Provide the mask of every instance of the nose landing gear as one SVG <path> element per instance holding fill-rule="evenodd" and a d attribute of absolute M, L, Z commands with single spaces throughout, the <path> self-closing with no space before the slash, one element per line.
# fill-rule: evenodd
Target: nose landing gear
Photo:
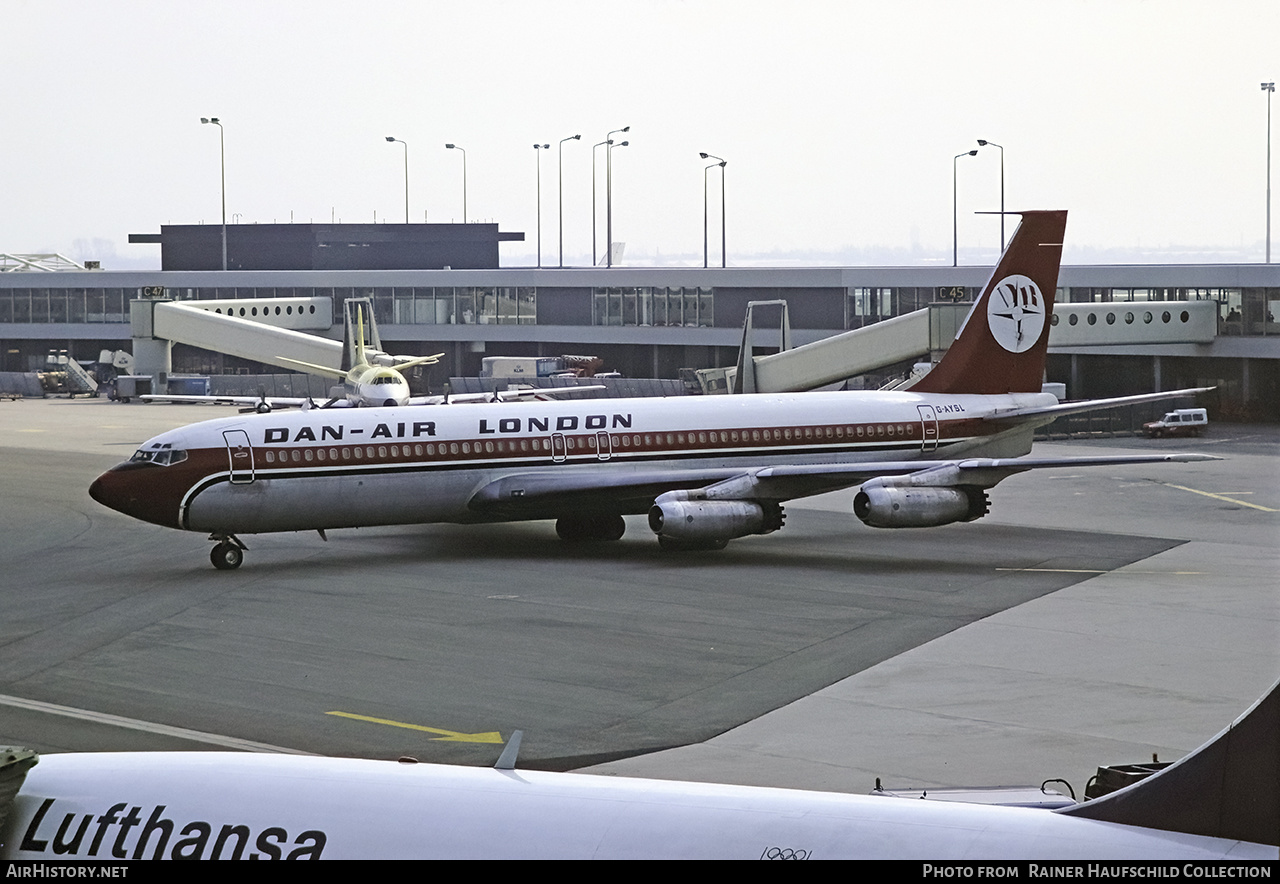
<path fill-rule="evenodd" d="M 234 535 L 224 535 L 214 534 L 209 539 L 219 541 L 211 550 L 210 558 L 214 567 L 219 570 L 234 570 L 242 564 L 247 547 Z"/>

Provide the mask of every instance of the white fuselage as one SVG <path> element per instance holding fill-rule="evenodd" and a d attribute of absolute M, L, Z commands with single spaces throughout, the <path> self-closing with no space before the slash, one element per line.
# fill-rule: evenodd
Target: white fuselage
<path fill-rule="evenodd" d="M 315 757 L 221 753 L 88 753 L 46 756 L 28 774 L 0 838 L 0 855 L 7 859 L 105 860 L 167 858 L 315 859 L 406 858 L 645 858 L 1009 860 L 1094 859 L 1277 859 L 1276 847 L 1079 819 L 1040 809 L 1012 808 L 768 788 Z"/>
<path fill-rule="evenodd" d="M 361 364 L 348 371 L 343 383 L 349 404 L 361 407 L 401 406 L 406 405 L 410 397 L 409 385 L 401 373 L 392 368 Z"/>
<path fill-rule="evenodd" d="M 158 523 L 203 532 L 249 533 L 443 521 L 470 522 L 517 517 L 475 508 L 475 495 L 491 483 L 517 476 L 599 487 L 601 495 L 624 474 L 641 478 L 649 471 L 682 471 L 694 485 L 747 468 L 791 463 L 826 464 L 968 456 L 1016 457 L 1030 450 L 1030 431 L 1005 431 L 988 419 L 994 410 L 1053 403 L 1045 393 L 994 396 L 893 393 L 806 393 L 792 395 L 589 400 L 464 406 L 326 410 L 235 417 L 204 422 L 159 435 L 142 446 L 185 452 L 185 461 L 143 474 L 121 474 L 120 480 L 167 488 L 160 516 L 132 514 Z"/>

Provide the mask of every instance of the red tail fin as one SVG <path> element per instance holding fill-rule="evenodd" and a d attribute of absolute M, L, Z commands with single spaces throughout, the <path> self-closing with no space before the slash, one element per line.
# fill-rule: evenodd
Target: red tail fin
<path fill-rule="evenodd" d="M 942 360 L 912 388 L 912 392 L 996 394 L 1040 391 L 1066 222 L 1066 211 L 1027 211 L 987 284 Z"/>

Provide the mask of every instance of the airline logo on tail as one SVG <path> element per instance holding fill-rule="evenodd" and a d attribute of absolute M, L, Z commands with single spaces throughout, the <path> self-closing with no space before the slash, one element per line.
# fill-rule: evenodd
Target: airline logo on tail
<path fill-rule="evenodd" d="M 1002 348 L 1013 353 L 1021 353 L 1031 348 L 1039 339 L 1045 324 L 1045 302 L 1040 290 L 1034 281 L 1026 276 L 1017 274 L 1006 277 L 996 284 L 987 304 L 987 322 L 993 337 Z"/>
<path fill-rule="evenodd" d="M 1001 395 L 1009 393 L 1037 393 L 1041 390 L 1048 339 L 1048 324 L 1057 284 L 1067 212 L 1063 211 L 1026 211 L 995 271 L 940 362 L 909 390 L 918 393 Z"/>

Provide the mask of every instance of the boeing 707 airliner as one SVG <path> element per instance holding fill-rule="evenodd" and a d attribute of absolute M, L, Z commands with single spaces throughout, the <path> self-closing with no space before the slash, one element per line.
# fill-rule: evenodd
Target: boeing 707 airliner
<path fill-rule="evenodd" d="M 889 528 L 936 526 L 979 519 L 989 511 L 988 490 L 1008 476 L 1031 469 L 1213 459 L 1193 454 L 1059 458 L 1029 458 L 1034 430 L 1065 414 L 1194 394 L 1199 388 L 1067 404 L 1041 388 L 1066 218 L 1066 211 L 1028 211 L 944 358 L 908 391 L 592 400 L 434 409 L 391 407 L 241 416 L 203 422 L 161 434 L 91 484 L 90 493 L 99 503 L 149 523 L 211 535 L 215 567 L 233 569 L 243 562 L 243 534 L 421 523 L 554 519 L 562 539 L 611 541 L 622 536 L 627 514 L 644 514 L 663 548 L 716 550 L 737 537 L 774 532 L 784 525 L 783 503 L 793 499 L 859 485 L 854 513 L 869 526 Z"/>

